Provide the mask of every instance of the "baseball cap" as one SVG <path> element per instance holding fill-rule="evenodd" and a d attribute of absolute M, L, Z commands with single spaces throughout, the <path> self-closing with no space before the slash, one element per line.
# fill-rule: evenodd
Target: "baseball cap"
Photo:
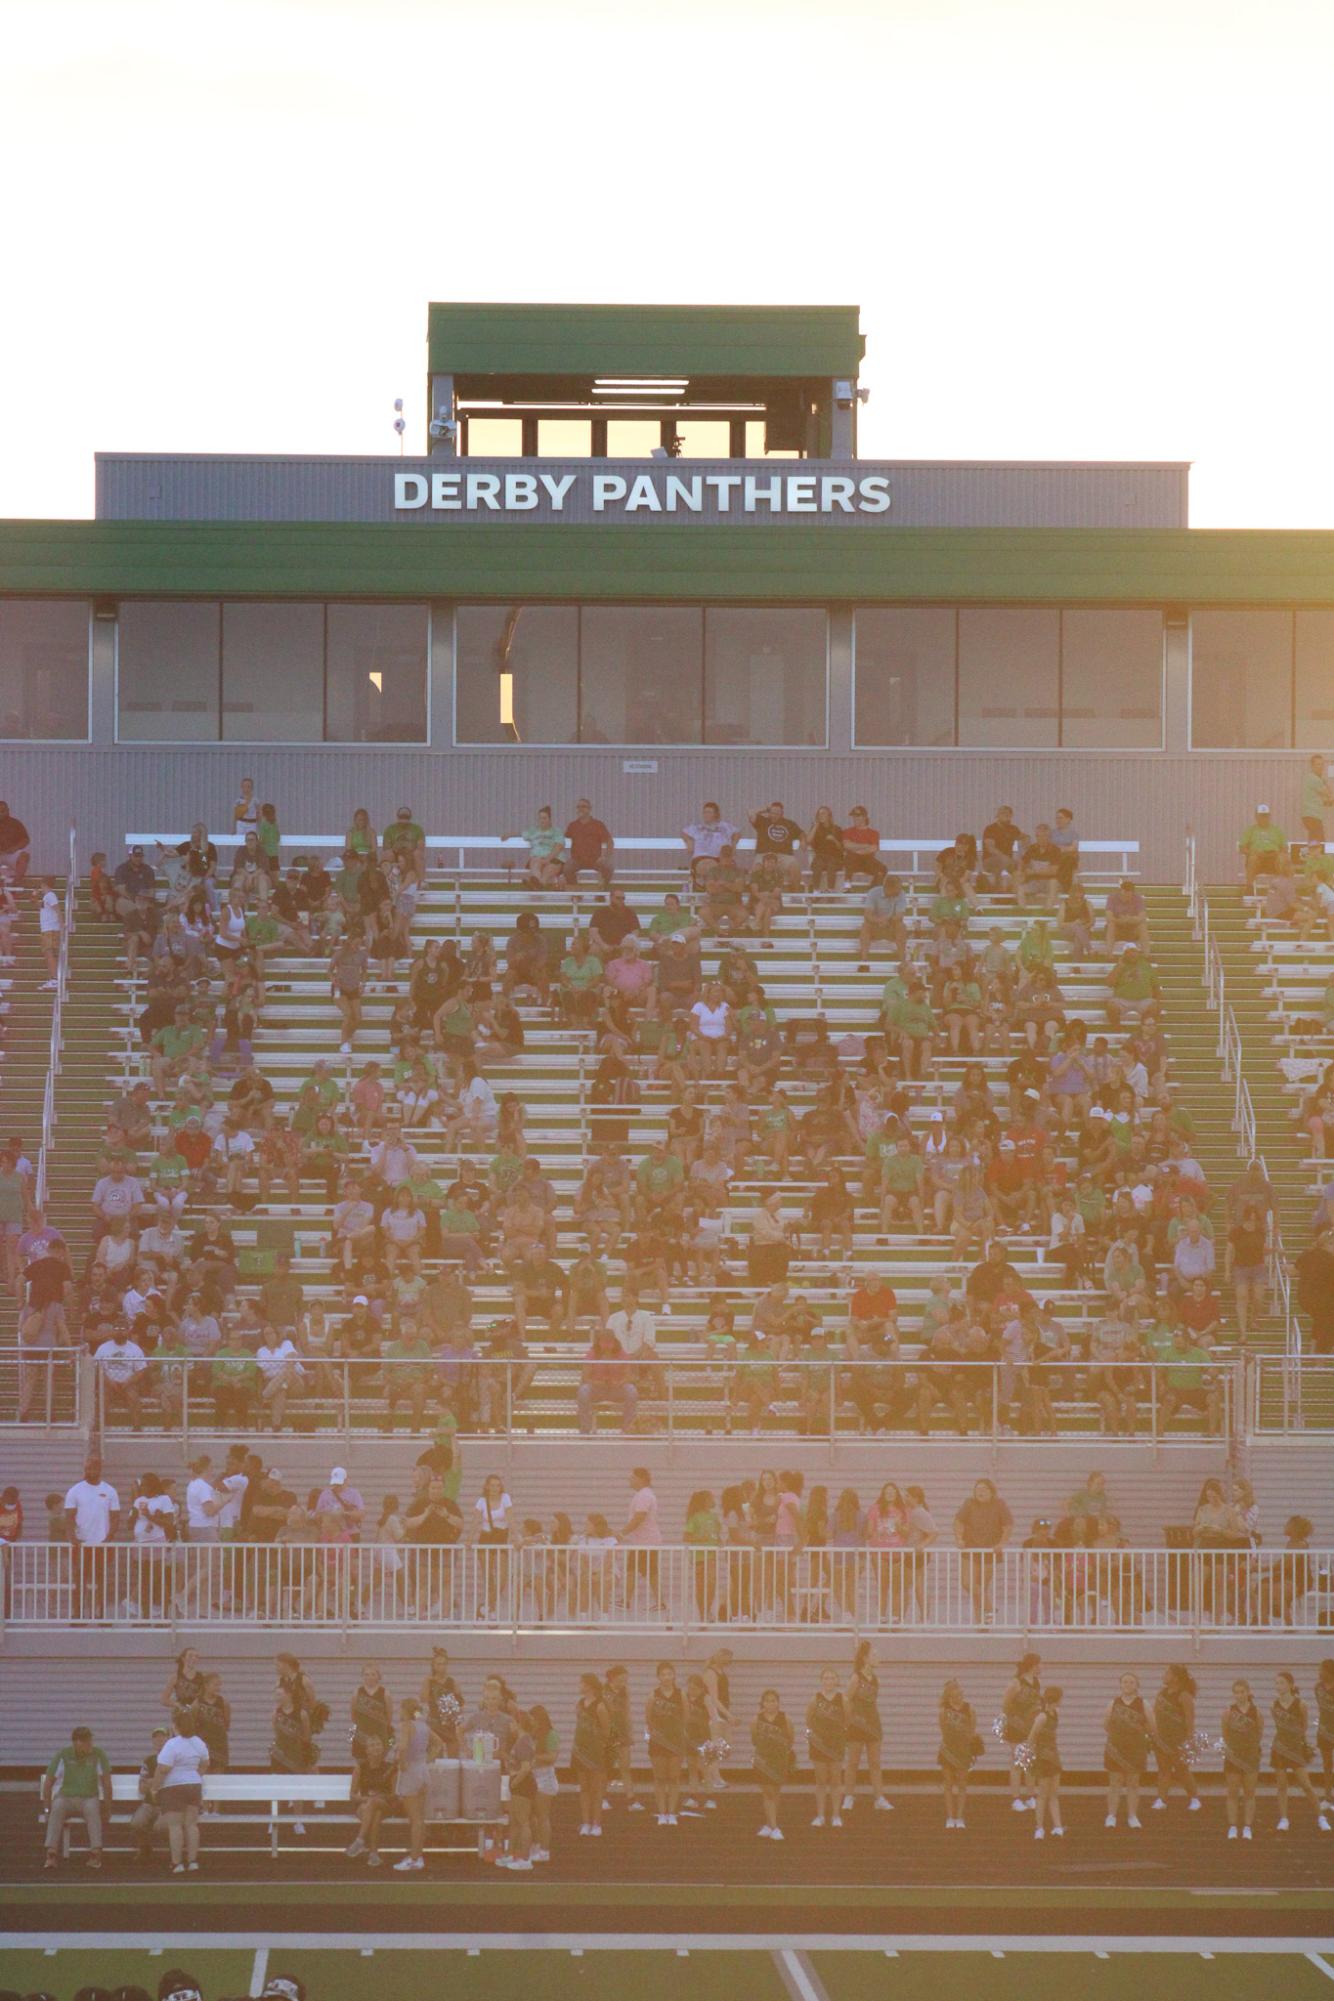
<path fill-rule="evenodd" d="M 1255 809 L 1257 814 L 1268 814 L 1271 809 L 1267 803 L 1260 803 Z"/>
<path fill-rule="evenodd" d="M 329 1485 L 336 1486 L 347 1482 L 347 1470 L 341 1466 L 336 1466 L 330 1470 Z"/>
<path fill-rule="evenodd" d="M 352 1306 L 369 1306 L 369 1298 L 364 1294 L 354 1296 L 352 1302 Z"/>

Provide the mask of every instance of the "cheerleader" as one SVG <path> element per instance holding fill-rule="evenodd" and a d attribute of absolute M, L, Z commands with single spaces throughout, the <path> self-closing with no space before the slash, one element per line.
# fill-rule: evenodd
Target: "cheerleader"
<path fill-rule="evenodd" d="M 1308 1797 L 1317 1816 L 1317 1825 L 1321 1831 L 1330 1831 L 1330 1825 L 1307 1769 L 1314 1756 L 1307 1737 L 1309 1717 L 1307 1707 L 1299 1696 L 1294 1676 L 1281 1671 L 1276 1678 L 1276 1697 L 1270 1708 L 1275 1726 L 1269 1761 L 1275 1774 L 1278 1810 L 1277 1831 L 1288 1831 L 1288 1791 L 1293 1784 Z"/>
<path fill-rule="evenodd" d="M 612 1726 L 610 1711 L 598 1676 L 590 1672 L 580 1676 L 580 1693 L 576 1703 L 572 1752 L 572 1761 L 580 1793 L 581 1816 L 580 1835 L 601 1837 L 601 1815 Z"/>
<path fill-rule="evenodd" d="M 366 1664 L 350 1704 L 351 1733 L 350 1746 L 354 1765 L 366 1757 L 366 1740 L 372 1738 L 379 1740 L 391 1756 L 394 1752 L 393 1711 L 387 1691 L 383 1685 L 379 1665 L 373 1662 Z M 434 1710 L 428 1705 L 427 1716 L 434 1726 Z"/>
<path fill-rule="evenodd" d="M 1064 1831 L 1061 1816 L 1060 1784 L 1062 1769 L 1058 1741 L 1059 1711 L 1063 1693 L 1061 1688 L 1054 1686 L 1041 1692 L 1037 1710 L 1026 1741 L 1031 1762 L 1031 1780 L 1034 1786 L 1036 1819 L 1034 1839 L 1045 1839 L 1044 1820 L 1049 1819 L 1052 1837 L 1063 1837 Z"/>
<path fill-rule="evenodd" d="M 687 1750 L 685 1697 L 677 1684 L 675 1667 L 670 1663 L 661 1661 L 656 1668 L 656 1685 L 646 1704 L 645 1718 L 659 1826 L 677 1826 L 682 1770 Z"/>
<path fill-rule="evenodd" d="M 1325 1659 L 1320 1665 L 1314 1693 L 1317 1711 L 1317 1725 L 1316 1744 L 1321 1757 L 1323 1790 L 1322 1807 L 1326 1814 L 1334 1812 L 1334 1659 Z"/>
<path fill-rule="evenodd" d="M 762 1694 L 759 1711 L 751 1730 L 754 1776 L 760 1791 L 765 1819 L 759 1831 L 760 1837 L 780 1841 L 784 1839 L 779 1823 L 779 1802 L 782 1789 L 790 1777 L 793 1761 L 793 1733 L 791 1725 L 783 1711 L 777 1690 L 767 1689 Z"/>
<path fill-rule="evenodd" d="M 1105 1713 L 1105 1750 L 1104 1765 L 1107 1781 L 1107 1812 L 1104 1824 L 1109 1830 L 1116 1827 L 1119 1801 L 1123 1791 L 1126 1799 L 1128 1828 L 1138 1830 L 1143 1826 L 1138 1816 L 1139 1791 L 1142 1784 L 1152 1738 L 1152 1732 L 1137 1676 L 1128 1672 L 1121 1675 L 1117 1694 Z"/>
<path fill-rule="evenodd" d="M 716 1735 L 716 1713 L 703 1677 L 697 1673 L 688 1677 L 686 1688 L 687 1785 L 693 1789 L 682 1802 L 685 1809 L 699 1810 L 699 1795 L 704 1795 L 708 1786 L 708 1771 L 703 1749 Z"/>
<path fill-rule="evenodd" d="M 1232 1684 L 1232 1701 L 1223 1714 L 1221 1728 L 1224 1759 L 1224 1774 L 1228 1811 L 1228 1840 L 1251 1840 L 1255 1797 L 1260 1769 L 1263 1726 L 1249 1683 L 1240 1678 Z"/>
<path fill-rule="evenodd" d="M 609 1792 L 623 1793 L 629 1811 L 644 1811 L 643 1802 L 635 1797 L 632 1764 L 633 1736 L 631 1718 L 628 1672 L 624 1666 L 617 1664 L 607 1670 L 604 1697 L 610 1720 L 608 1751 Z"/>
<path fill-rule="evenodd" d="M 448 1757 L 459 1757 L 458 1724 L 464 1708 L 461 1690 L 449 1671 L 449 1655 L 445 1646 L 433 1646 L 431 1654 L 430 1668 L 421 1688 L 421 1698 L 428 1721 L 444 1743 Z M 393 1731 L 380 1731 L 388 1746 Z"/>
<path fill-rule="evenodd" d="M 1019 1812 L 1037 1808 L 1037 1797 L 1019 1757 L 1019 1748 L 1027 1744 L 1042 1701 L 1040 1682 L 1040 1656 L 1029 1652 L 1018 1661 L 1013 1676 L 1002 1698 L 1002 1739 L 1011 1749 L 1011 1765 L 1009 1777 L 1012 1811 Z"/>
<path fill-rule="evenodd" d="M 940 1747 L 937 1760 L 941 1770 L 946 1811 L 945 1828 L 963 1830 L 965 1826 L 964 1813 L 968 1774 L 981 1753 L 982 1743 L 977 1733 L 975 1709 L 968 1703 L 958 1680 L 952 1678 L 944 1684 L 939 1707 Z"/>
<path fill-rule="evenodd" d="M 843 1825 L 840 1809 L 841 1785 L 847 1749 L 848 1724 L 846 1699 L 840 1687 L 837 1668 L 828 1665 L 821 1672 L 819 1689 L 808 1706 L 806 1717 L 808 1749 L 813 1769 L 816 1812 L 811 1824 L 814 1828 L 826 1826 L 826 1808 L 829 1821 L 835 1828 Z"/>
<path fill-rule="evenodd" d="M 873 1786 L 873 1807 L 878 1810 L 891 1810 L 891 1803 L 885 1798 L 882 1758 L 883 1729 L 878 1704 L 879 1680 L 874 1668 L 870 1641 L 862 1641 L 855 1651 L 851 1675 L 845 1694 L 848 1734 L 848 1745 L 842 1809 L 846 1812 L 852 1810 L 859 1767 L 864 1756 L 869 1780 Z"/>
<path fill-rule="evenodd" d="M 1174 1784 L 1180 1784 L 1187 1795 L 1189 1811 L 1199 1811 L 1201 1802 L 1191 1764 L 1191 1741 L 1194 1737 L 1196 1682 L 1186 1667 L 1176 1664 L 1165 1669 L 1162 1685 L 1153 1702 L 1153 1731 L 1157 1772 L 1157 1795 L 1152 1803 L 1154 1810 L 1165 1810 L 1169 1791 Z"/>

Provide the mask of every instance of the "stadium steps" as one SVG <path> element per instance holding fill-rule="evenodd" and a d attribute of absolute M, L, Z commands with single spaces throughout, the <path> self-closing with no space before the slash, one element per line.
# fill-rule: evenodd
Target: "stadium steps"
<path fill-rule="evenodd" d="M 91 1245 L 90 1200 L 106 1126 L 108 1084 L 121 1049 L 108 1006 L 122 951 L 120 926 L 94 920 L 86 895 L 81 893 L 71 945 L 69 984 L 64 1007 L 61 1064 L 55 1092 L 56 1119 L 55 1142 L 48 1160 L 49 1207 L 52 1219 L 66 1236 L 76 1274 L 81 1270 Z"/>
<path fill-rule="evenodd" d="M 0 1139 L 21 1138 L 27 1157 L 36 1168 L 41 1144 L 43 1105 L 49 1057 L 53 995 L 43 989 L 45 966 L 37 924 L 37 896 L 45 879 L 29 878 L 19 895 L 20 915 L 15 928 L 15 966 L 0 968 L 0 1102 Z M 17 1338 L 17 1302 L 8 1289 L 0 1285 L 0 1347 L 13 1345 Z"/>

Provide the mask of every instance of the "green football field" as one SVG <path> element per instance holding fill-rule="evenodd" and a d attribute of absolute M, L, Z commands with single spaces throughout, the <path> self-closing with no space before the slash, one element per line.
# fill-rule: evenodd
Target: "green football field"
<path fill-rule="evenodd" d="M 0 1951 L 0 1987 L 69 2001 L 84 1984 L 138 1983 L 154 1996 L 162 1971 L 173 1965 L 197 1975 L 206 2001 L 260 1994 L 268 1975 L 295 1974 L 305 1985 L 307 2001 L 416 2001 L 443 1991 L 464 2001 L 534 2001 L 546 1996 L 577 1996 L 586 2001 L 816 2001 L 944 2001 L 950 1994 L 999 2001 L 1232 2001 L 1334 2001 L 1334 1941 L 1198 1938 L 1174 1941 L 1091 1939 L 1078 1950 L 1067 1940 L 1025 1940 L 945 1952 L 938 1942 L 891 1938 L 790 1942 L 725 1949 L 667 1937 L 639 1943 L 593 1935 L 524 1939 L 481 1934 L 471 1945 L 454 1934 L 435 1945 L 418 1935 L 317 1941 L 282 1935 L 182 1938 L 169 1945 L 83 1934 Z"/>

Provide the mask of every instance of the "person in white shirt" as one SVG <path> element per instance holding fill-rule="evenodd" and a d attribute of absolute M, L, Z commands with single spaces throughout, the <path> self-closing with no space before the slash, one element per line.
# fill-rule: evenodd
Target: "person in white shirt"
<path fill-rule="evenodd" d="M 57 894 L 49 882 L 39 905 L 39 934 L 45 957 L 48 977 L 42 984 L 45 991 L 56 988 L 62 929 L 62 915 Z"/>
<path fill-rule="evenodd" d="M 146 1624 L 165 1619 L 169 1592 L 165 1587 L 169 1574 L 166 1554 L 176 1532 L 177 1508 L 158 1475 L 148 1472 L 141 1477 L 139 1490 L 130 1508 L 137 1561 L 137 1591 L 140 1617 Z"/>
<path fill-rule="evenodd" d="M 318 1497 L 315 1506 L 316 1517 L 327 1514 L 340 1518 L 355 1538 L 359 1536 L 365 1510 L 363 1498 L 359 1491 L 349 1483 L 346 1469 L 336 1465 L 330 1472 L 328 1484 Z"/>
<path fill-rule="evenodd" d="M 212 1471 L 212 1463 L 208 1455 L 201 1455 L 191 1462 L 191 1478 L 186 1489 L 185 1499 L 187 1528 L 190 1542 L 215 1543 L 220 1540 L 219 1517 L 225 1504 L 225 1496 Z"/>
<path fill-rule="evenodd" d="M 282 1427 L 288 1396 L 299 1391 L 304 1379 L 297 1349 L 290 1338 L 280 1336 L 269 1326 L 255 1356 L 261 1379 L 261 1402 L 267 1408 L 272 1429 L 275 1433 Z"/>
<path fill-rule="evenodd" d="M 657 1502 L 648 1468 L 636 1467 L 630 1474 L 631 1498 L 626 1522 L 619 1532 L 619 1542 L 634 1552 L 626 1561 L 625 1587 L 627 1609 L 633 1606 L 641 1583 L 646 1586 L 653 1609 L 661 1609 L 658 1550 L 662 1541 Z"/>
<path fill-rule="evenodd" d="M 65 1494 L 64 1504 L 67 1532 L 75 1550 L 74 1613 L 76 1618 L 103 1616 L 106 1547 L 114 1538 L 120 1525 L 121 1507 L 117 1490 L 102 1479 L 101 1457 L 94 1453 L 86 1461 L 83 1479 L 71 1486 Z"/>
<path fill-rule="evenodd" d="M 654 1319 L 640 1304 L 637 1292 L 627 1285 L 622 1292 L 620 1308 L 608 1315 L 606 1325 L 625 1355 L 635 1366 L 633 1380 L 638 1398 L 663 1393 L 665 1386 L 657 1360 Z"/>
<path fill-rule="evenodd" d="M 731 1039 L 731 1007 L 720 984 L 712 981 L 701 998 L 690 1009 L 692 1024 L 687 1064 L 694 1077 L 721 1077 L 725 1075 L 727 1055 Z"/>
<path fill-rule="evenodd" d="M 246 833 L 257 827 L 259 810 L 255 794 L 254 779 L 245 776 L 240 782 L 239 795 L 233 806 L 233 833 L 244 839 Z"/>
<path fill-rule="evenodd" d="M 198 1869 L 199 1828 L 198 1824 L 204 1776 L 209 1761 L 206 1743 L 192 1731 L 192 1715 L 187 1709 L 173 1712 L 173 1734 L 158 1753 L 154 1781 L 155 1800 L 168 1834 L 173 1874 L 180 1874 Z"/>
<path fill-rule="evenodd" d="M 239 1191 L 242 1179 L 255 1152 L 255 1142 L 249 1131 L 239 1123 L 235 1114 L 228 1112 L 224 1124 L 214 1138 L 213 1149 L 220 1161 L 226 1163 L 226 1187 L 229 1195 L 234 1195 Z"/>
<path fill-rule="evenodd" d="M 142 1378 L 147 1367 L 147 1359 L 140 1345 L 127 1335 L 113 1335 L 96 1348 L 93 1359 L 98 1372 L 102 1396 L 104 1418 L 118 1412 L 123 1404 L 134 1430 L 140 1430 L 142 1421 Z"/>
<path fill-rule="evenodd" d="M 496 1551 L 494 1555 L 479 1558 L 479 1588 L 478 1619 L 498 1619 L 500 1602 L 508 1571 L 499 1551 L 509 1543 L 509 1519 L 513 1504 L 500 1476 L 493 1474 L 485 1478 L 481 1494 L 474 1506 L 478 1521 L 478 1548 Z"/>
<path fill-rule="evenodd" d="M 684 828 L 682 834 L 688 856 L 692 880 L 696 885 L 709 873 L 718 859 L 723 847 L 734 844 L 740 830 L 733 824 L 722 819 L 718 803 L 710 801 L 704 805 L 700 820 Z"/>

